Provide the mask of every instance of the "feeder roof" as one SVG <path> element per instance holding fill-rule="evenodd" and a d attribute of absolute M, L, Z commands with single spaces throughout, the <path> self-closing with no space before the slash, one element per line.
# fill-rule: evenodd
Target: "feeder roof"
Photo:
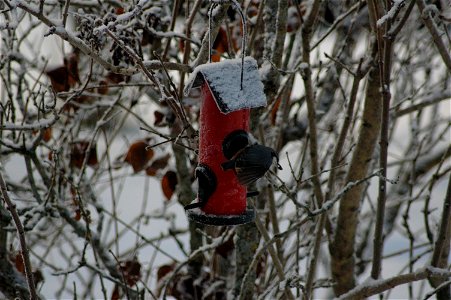
<path fill-rule="evenodd" d="M 241 58 L 237 59 L 226 60 L 221 62 L 205 64 L 197 66 L 189 78 L 184 92 L 187 96 L 191 89 L 200 87 L 205 82 L 207 83 L 211 92 L 220 111 L 225 114 L 242 109 L 260 107 L 266 105 L 266 97 L 263 91 L 263 84 L 260 79 L 258 71 L 257 63 L 254 58 L 249 56 L 244 59 L 243 82 L 243 90 L 241 90 L 241 72 L 242 62 Z"/>

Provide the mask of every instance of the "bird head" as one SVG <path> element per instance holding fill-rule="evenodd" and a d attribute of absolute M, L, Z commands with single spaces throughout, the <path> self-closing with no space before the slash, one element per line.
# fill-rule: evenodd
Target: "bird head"
<path fill-rule="evenodd" d="M 277 153 L 273 150 L 272 149 L 271 154 L 272 158 L 276 158 L 277 166 L 278 169 L 281 170 L 282 170 L 282 168 L 280 164 L 279 163 L 279 158 Z"/>

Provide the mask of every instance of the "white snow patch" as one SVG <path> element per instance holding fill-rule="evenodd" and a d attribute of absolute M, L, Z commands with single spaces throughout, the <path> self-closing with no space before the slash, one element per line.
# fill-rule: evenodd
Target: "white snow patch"
<path fill-rule="evenodd" d="M 131 19 L 135 16 L 135 11 L 130 11 L 132 12 L 126 12 L 118 16 L 116 20 L 118 22 L 123 22 L 127 21 Z"/>
<path fill-rule="evenodd" d="M 271 63 L 267 60 L 265 60 L 261 66 L 260 71 L 259 69 L 260 76 L 262 80 L 267 80 L 268 77 L 271 71 L 272 67 Z"/>
<path fill-rule="evenodd" d="M 299 68 L 301 71 L 309 68 L 309 64 L 305 62 L 302 62 L 299 66 Z"/>
<path fill-rule="evenodd" d="M 247 108 L 261 107 L 266 105 L 266 97 L 263 91 L 263 84 L 260 79 L 257 66 L 255 59 L 251 57 L 246 57 L 244 62 L 243 79 L 243 88 L 241 91 L 241 74 L 242 60 L 238 59 L 226 60 L 222 62 L 205 64 L 197 67 L 193 72 L 188 80 L 188 83 L 185 89 L 185 95 L 188 95 L 190 90 L 201 86 L 206 80 L 212 93 L 221 112 L 227 113 Z"/>

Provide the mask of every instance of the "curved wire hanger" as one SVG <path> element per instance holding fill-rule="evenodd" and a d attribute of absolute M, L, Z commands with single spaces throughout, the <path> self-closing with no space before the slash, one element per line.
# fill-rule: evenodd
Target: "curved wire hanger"
<path fill-rule="evenodd" d="M 214 8 L 219 4 L 228 3 L 226 2 L 231 2 L 240 15 L 242 23 L 243 32 L 242 43 L 242 51 L 241 56 L 242 60 L 241 65 L 241 70 L 240 89 L 243 90 L 244 63 L 244 61 L 246 54 L 247 32 L 247 25 L 245 16 L 239 4 L 236 0 L 210 0 L 211 5 L 208 11 L 209 21 L 209 32 L 208 30 L 209 38 L 209 63 L 211 63 L 212 51 L 211 33 L 212 25 L 212 13 Z"/>

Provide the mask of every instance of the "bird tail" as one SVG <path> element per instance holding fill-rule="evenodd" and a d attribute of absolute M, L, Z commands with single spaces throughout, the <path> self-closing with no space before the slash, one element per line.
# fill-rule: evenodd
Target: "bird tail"
<path fill-rule="evenodd" d="M 189 204 L 185 206 L 184 207 L 185 210 L 190 210 L 196 208 L 201 208 L 206 204 L 202 202 L 195 202 L 190 204 Z"/>
<path fill-rule="evenodd" d="M 225 171 L 230 169 L 234 169 L 235 167 L 235 161 L 233 160 L 229 160 L 231 161 L 227 161 L 221 164 L 221 168 Z"/>

